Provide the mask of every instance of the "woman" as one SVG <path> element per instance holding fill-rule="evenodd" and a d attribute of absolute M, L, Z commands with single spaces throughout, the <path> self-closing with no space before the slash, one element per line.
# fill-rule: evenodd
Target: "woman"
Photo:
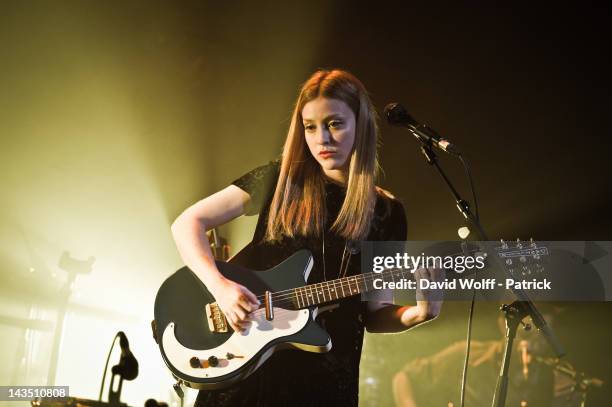
<path fill-rule="evenodd" d="M 248 314 L 260 307 L 256 296 L 245 287 L 223 277 L 216 268 L 207 239 L 202 231 L 221 225 L 243 214 L 260 214 L 252 244 L 259 256 L 248 265 L 254 269 L 267 269 L 279 263 L 299 249 L 308 248 L 314 255 L 314 267 L 307 280 L 309 284 L 360 273 L 360 260 L 354 256 L 354 242 L 366 240 L 406 240 L 406 221 L 403 206 L 387 192 L 375 186 L 377 171 L 377 131 L 375 110 L 362 83 L 350 73 L 340 70 L 321 70 L 314 73 L 303 86 L 296 104 L 281 159 L 251 171 L 224 189 L 195 204 L 179 216 L 172 226 L 173 235 L 182 258 L 213 294 L 234 330 L 243 330 L 249 325 Z M 339 405 L 356 406 L 358 402 L 358 374 L 364 327 L 370 332 L 399 332 L 438 316 L 441 302 L 419 301 L 416 306 L 398 306 L 391 303 L 390 293 L 386 293 L 386 301 L 363 301 L 357 296 L 340 301 L 334 309 L 319 313 L 317 320 L 330 334 L 333 346 L 329 353 L 317 354 L 300 351 L 278 351 L 253 375 L 229 389 L 200 392 L 196 405 Z"/>

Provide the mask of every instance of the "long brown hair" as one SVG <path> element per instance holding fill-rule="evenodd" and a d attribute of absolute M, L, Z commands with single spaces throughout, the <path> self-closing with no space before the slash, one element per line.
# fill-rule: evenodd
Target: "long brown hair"
<path fill-rule="evenodd" d="M 319 97 L 335 99 L 345 102 L 352 110 L 356 118 L 355 139 L 350 159 L 346 196 L 337 217 L 332 225 L 332 230 L 346 239 L 355 240 L 365 239 L 369 231 L 373 216 L 376 199 L 375 179 L 378 173 L 377 148 L 378 130 L 376 122 L 376 112 L 364 86 L 356 77 L 345 70 L 317 70 L 303 85 L 295 106 L 282 154 L 280 173 L 270 208 L 266 232 L 266 240 L 272 241 L 279 240 L 282 236 L 311 235 L 320 236 L 325 226 L 327 217 L 325 205 L 324 174 L 320 165 L 311 154 L 306 143 L 302 117 L 302 110 L 305 104 Z"/>

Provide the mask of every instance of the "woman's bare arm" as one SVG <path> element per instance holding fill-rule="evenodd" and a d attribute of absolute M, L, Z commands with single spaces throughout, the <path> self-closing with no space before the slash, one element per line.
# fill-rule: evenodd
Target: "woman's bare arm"
<path fill-rule="evenodd" d="M 214 258 L 205 232 L 230 221 L 242 215 L 250 201 L 250 195 L 233 184 L 199 201 L 182 212 L 172 224 L 171 229 L 179 253 L 184 263 L 208 286 L 212 286 L 222 277 L 214 265 Z"/>
<path fill-rule="evenodd" d="M 417 289 L 417 298 L 416 305 L 395 305 L 387 297 L 386 301 L 374 301 L 368 302 L 365 326 L 368 332 L 377 333 L 391 333 L 404 331 L 422 323 L 434 319 L 439 315 L 442 305 L 442 300 L 440 292 L 431 293 Z M 415 272 L 415 279 L 426 278 L 437 281 L 444 280 L 444 270 L 432 270 L 420 269 Z"/>
<path fill-rule="evenodd" d="M 255 295 L 246 288 L 223 277 L 216 267 L 214 258 L 205 232 L 244 214 L 250 202 L 250 195 L 233 184 L 222 190 L 201 200 L 188 208 L 178 216 L 171 226 L 172 233 L 179 253 L 183 261 L 206 286 L 213 295 L 221 308 L 225 312 L 232 329 L 239 330 L 245 327 L 243 323 L 249 312 L 253 310 L 258 301 Z"/>

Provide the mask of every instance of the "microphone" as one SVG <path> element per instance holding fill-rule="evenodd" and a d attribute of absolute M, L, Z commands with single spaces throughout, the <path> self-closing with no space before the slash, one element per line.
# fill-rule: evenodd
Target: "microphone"
<path fill-rule="evenodd" d="M 411 116 L 408 113 L 402 105 L 394 102 L 387 105 L 384 110 L 384 114 L 389 124 L 394 126 L 405 127 L 419 139 L 423 143 L 437 148 L 455 156 L 459 156 L 460 153 L 456 146 L 455 146 L 441 136 L 434 130 L 424 124 L 419 123 Z"/>
<path fill-rule="evenodd" d="M 124 379 L 129 381 L 135 379 L 138 375 L 138 363 L 136 359 L 131 351 L 129 347 L 129 342 L 124 332 L 119 331 L 117 335 L 119 336 L 119 342 L 121 350 L 121 355 L 119 364 L 112 368 L 112 372 L 115 374 L 120 374 Z"/>

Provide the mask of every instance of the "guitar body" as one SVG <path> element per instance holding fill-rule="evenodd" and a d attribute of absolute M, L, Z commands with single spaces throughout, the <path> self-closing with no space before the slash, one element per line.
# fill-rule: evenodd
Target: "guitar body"
<path fill-rule="evenodd" d="M 156 296 L 154 313 L 156 335 L 163 359 L 174 376 L 186 386 L 198 389 L 213 389 L 226 387 L 245 378 L 256 370 L 274 351 L 285 348 L 293 348 L 322 353 L 331 349 L 331 338 L 314 320 L 318 307 L 298 309 L 287 302 L 273 306 L 273 319 L 266 319 L 265 309 L 261 308 L 253 313 L 253 321 L 245 333 L 237 333 L 227 326 L 227 332 L 212 332 L 206 312 L 206 306 L 216 301 L 198 277 L 188 267 L 183 267 L 168 278 L 161 286 Z M 217 261 L 217 267 L 224 276 L 246 287 L 259 297 L 267 291 L 276 292 L 304 286 L 313 263 L 311 252 L 302 249 L 275 267 L 265 271 L 254 271 L 234 264 Z M 201 362 L 194 368 L 194 357 Z"/>

